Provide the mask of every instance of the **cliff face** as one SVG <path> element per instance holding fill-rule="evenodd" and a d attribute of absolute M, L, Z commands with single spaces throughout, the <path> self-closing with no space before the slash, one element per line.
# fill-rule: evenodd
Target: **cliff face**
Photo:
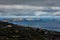
<path fill-rule="evenodd" d="M 60 32 L 51 31 L 47 30 L 34 28 L 30 27 L 28 27 L 17 25 L 11 23 L 5 22 L 0 21 L 0 40 L 59 40 L 60 38 Z"/>

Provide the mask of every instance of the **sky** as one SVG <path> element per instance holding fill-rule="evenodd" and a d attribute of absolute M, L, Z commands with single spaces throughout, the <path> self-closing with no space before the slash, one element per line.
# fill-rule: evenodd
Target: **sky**
<path fill-rule="evenodd" d="M 8 16 L 6 15 L 11 16 L 60 16 L 60 0 L 0 0 L 0 16 Z"/>
<path fill-rule="evenodd" d="M 15 5 L 13 4 L 22 5 L 29 5 L 42 6 L 60 6 L 60 0 L 0 0 L 0 4 L 8 4 L 8 5 L 12 4 Z"/>

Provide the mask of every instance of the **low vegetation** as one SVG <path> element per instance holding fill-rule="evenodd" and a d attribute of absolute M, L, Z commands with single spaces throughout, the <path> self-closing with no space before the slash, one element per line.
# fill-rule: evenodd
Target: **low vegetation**
<path fill-rule="evenodd" d="M 53 31 L 42 29 L 29 27 L 22 26 L 10 23 L 6 22 L 4 22 L 0 21 L 0 40 L 59 40 L 60 38 L 60 32 Z"/>

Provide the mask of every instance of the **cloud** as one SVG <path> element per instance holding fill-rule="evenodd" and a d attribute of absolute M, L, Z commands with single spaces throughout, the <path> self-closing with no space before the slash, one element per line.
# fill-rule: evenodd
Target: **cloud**
<path fill-rule="evenodd" d="M 26 9 L 37 10 L 41 10 L 46 9 L 48 8 L 40 6 L 36 6 L 24 5 L 0 5 L 0 8 L 11 9 Z"/>
<path fill-rule="evenodd" d="M 33 14 L 36 16 L 46 16 L 50 15 L 50 13 L 41 11 L 37 11 Z"/>
<path fill-rule="evenodd" d="M 59 12 L 55 12 L 51 15 L 57 16 L 60 16 L 60 12 L 58 11 Z"/>
<path fill-rule="evenodd" d="M 10 5 L 13 4 L 11 5 L 18 4 L 20 5 L 20 4 L 24 5 L 28 5 L 41 6 L 60 6 L 60 0 L 0 0 L 0 4 L 2 4 L 6 5 L 6 4 Z"/>
<path fill-rule="evenodd" d="M 58 10 L 60 10 L 60 7 L 54 7 L 42 6 L 37 6 L 25 5 L 0 5 L 0 9 L 3 9 L 3 11 L 0 10 L 0 15 L 5 16 L 3 15 L 8 16 L 8 15 L 11 16 L 45 16 L 56 15 L 60 13 L 58 12 L 55 12 L 51 13 L 43 11 L 44 10 L 50 10 L 48 11 L 53 10 L 51 11 L 56 10 L 60 11 Z M 40 11 L 37 11 L 38 10 Z"/>
<path fill-rule="evenodd" d="M 50 6 L 51 7 L 47 6 L 38 6 L 26 5 L 0 5 L 0 10 L 1 8 L 10 9 L 26 9 L 37 10 L 50 10 L 48 9 L 56 10 L 60 10 L 60 7 Z"/>

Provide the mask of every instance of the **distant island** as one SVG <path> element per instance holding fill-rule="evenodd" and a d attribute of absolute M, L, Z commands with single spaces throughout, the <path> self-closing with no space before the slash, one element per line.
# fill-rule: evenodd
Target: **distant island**
<path fill-rule="evenodd" d="M 47 30 L 46 29 L 42 29 L 29 27 L 18 25 L 6 22 L 0 21 L 0 40 L 60 40 L 60 32 Z"/>

